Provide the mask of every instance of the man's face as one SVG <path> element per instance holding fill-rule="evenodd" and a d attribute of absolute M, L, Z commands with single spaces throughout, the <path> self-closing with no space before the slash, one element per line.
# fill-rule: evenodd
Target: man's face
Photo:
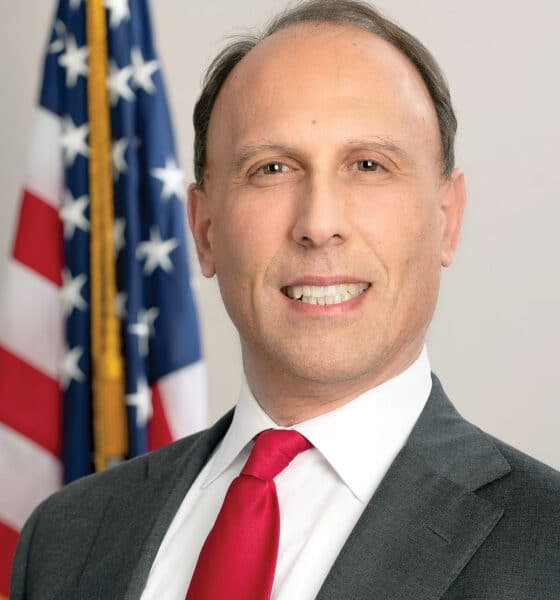
<path fill-rule="evenodd" d="M 433 105 L 419 74 L 395 48 L 369 33 L 352 27 L 303 25 L 284 29 L 262 42 L 237 65 L 222 88 L 211 115 L 208 138 L 206 175 L 203 189 L 190 189 L 189 216 L 203 273 L 209 277 L 216 273 L 225 306 L 240 334 L 245 370 L 266 378 L 295 381 L 315 388 L 349 384 L 358 390 L 383 381 L 409 365 L 419 353 L 436 303 L 441 265 L 450 263 L 456 243 L 464 200 L 462 177 L 457 171 L 449 181 L 442 179 L 439 130 Z M 308 296 L 325 296 L 330 305 L 307 304 Z M 358 281 L 357 287 L 318 288 Z M 303 296 L 303 301 L 288 297 Z"/>

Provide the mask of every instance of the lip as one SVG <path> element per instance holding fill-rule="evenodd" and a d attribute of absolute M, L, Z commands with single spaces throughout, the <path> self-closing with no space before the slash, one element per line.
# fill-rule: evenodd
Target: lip
<path fill-rule="evenodd" d="M 371 285 L 357 296 L 341 303 L 328 305 L 308 304 L 303 302 L 294 300 L 290 298 L 282 292 L 279 293 L 287 304 L 288 309 L 304 315 L 329 316 L 344 314 L 359 307 L 366 297 L 371 291 L 373 286 Z M 346 279 L 335 283 L 360 283 L 360 281 L 349 281 Z M 314 284 L 317 285 L 326 285 L 324 284 Z"/>

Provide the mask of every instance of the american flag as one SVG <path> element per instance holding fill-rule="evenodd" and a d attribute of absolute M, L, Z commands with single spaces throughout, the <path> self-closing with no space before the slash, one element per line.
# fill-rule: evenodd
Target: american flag
<path fill-rule="evenodd" d="M 0 577 L 0 598 L 7 595 L 10 566 L 19 530 L 35 506 L 63 484 L 94 471 L 95 440 L 95 404 L 92 389 L 95 367 L 91 347 L 92 274 L 91 267 L 92 216 L 90 171 L 92 127 L 91 108 L 88 116 L 88 80 L 91 74 L 91 47 L 88 5 L 102 0 L 60 0 L 46 53 L 44 72 L 18 220 L 5 280 L 0 283 Z M 124 366 L 123 414 L 127 428 L 125 458 L 141 454 L 206 426 L 206 368 L 201 356 L 196 312 L 190 285 L 184 219 L 185 181 L 177 161 L 159 61 L 154 51 L 147 0 L 104 0 L 106 39 L 107 100 L 110 113 L 111 145 L 106 160 L 111 162 L 112 212 L 111 242 L 115 280 L 114 312 L 120 320 L 119 343 Z"/>

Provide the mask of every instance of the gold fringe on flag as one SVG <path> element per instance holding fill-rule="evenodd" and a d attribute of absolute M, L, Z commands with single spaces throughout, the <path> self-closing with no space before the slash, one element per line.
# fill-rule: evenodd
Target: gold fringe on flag
<path fill-rule="evenodd" d="M 107 86 L 107 36 L 105 11 L 101 0 L 86 0 L 86 22 L 89 72 L 87 88 L 88 114 L 90 129 L 89 186 L 91 231 L 90 248 L 92 368 L 94 457 L 96 470 L 104 470 L 111 462 L 124 458 L 127 452 L 127 433 L 124 397 L 124 373 L 120 339 L 120 324 L 115 314 L 116 279 L 112 233 L 114 219 L 111 162 L 111 146 L 110 117 Z"/>

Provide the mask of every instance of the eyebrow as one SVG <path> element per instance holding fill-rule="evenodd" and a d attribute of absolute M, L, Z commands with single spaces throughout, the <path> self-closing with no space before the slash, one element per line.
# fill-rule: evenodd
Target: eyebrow
<path fill-rule="evenodd" d="M 346 141 L 346 145 L 358 149 L 372 150 L 384 152 L 395 155 L 400 161 L 410 164 L 412 164 L 414 161 L 410 154 L 406 151 L 398 141 L 390 137 L 374 136 L 373 137 L 353 138 Z"/>
<path fill-rule="evenodd" d="M 361 138 L 351 138 L 344 141 L 343 145 L 351 149 L 360 149 L 384 152 L 395 155 L 399 161 L 411 164 L 414 162 L 409 153 L 392 138 L 380 136 L 369 136 Z M 259 143 L 249 143 L 242 145 L 239 149 L 238 154 L 232 165 L 232 173 L 239 174 L 247 162 L 260 154 L 268 153 L 296 155 L 300 153 L 292 147 L 288 145 L 273 143 L 265 140 Z"/>
<path fill-rule="evenodd" d="M 242 170 L 246 163 L 256 156 L 262 153 L 287 154 L 293 153 L 293 149 L 288 146 L 265 141 L 261 143 L 248 143 L 240 147 L 238 154 L 232 165 L 232 170 L 234 174 L 238 174 Z"/>

